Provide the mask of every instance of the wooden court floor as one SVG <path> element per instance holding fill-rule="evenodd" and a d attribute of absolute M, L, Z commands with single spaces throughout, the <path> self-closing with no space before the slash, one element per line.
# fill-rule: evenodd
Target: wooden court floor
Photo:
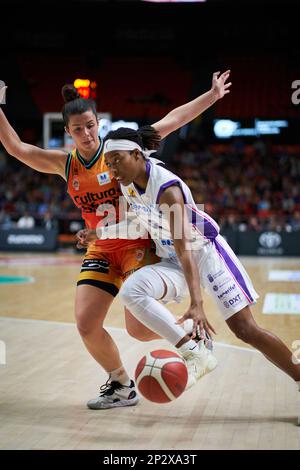
<path fill-rule="evenodd" d="M 300 449 L 300 427 L 296 427 L 296 416 L 300 409 L 300 395 L 291 379 L 271 364 L 260 354 L 233 337 L 209 298 L 205 295 L 205 309 L 218 333 L 215 339 L 215 351 L 220 363 L 215 371 L 201 379 L 197 385 L 169 405 L 155 405 L 143 399 L 137 407 L 92 412 L 85 407 L 86 400 L 97 396 L 99 385 L 106 381 L 106 375 L 85 350 L 74 323 L 73 311 L 76 276 L 80 267 L 81 255 L 0 254 L 0 276 L 28 276 L 32 282 L 25 284 L 0 284 L 0 345 L 5 345 L 6 364 L 0 363 L 0 449 Z M 258 323 L 281 337 L 291 349 L 292 342 L 300 339 L 300 315 L 263 315 L 262 306 L 267 292 L 299 293 L 299 283 L 268 282 L 268 271 L 272 269 L 300 270 L 300 259 L 256 258 L 243 258 L 242 261 L 253 281 L 260 298 L 252 310 Z M 160 348 L 171 349 L 164 340 L 141 344 L 129 336 L 124 329 L 123 309 L 117 298 L 107 317 L 106 326 L 118 345 L 125 365 L 132 374 L 139 359 L 148 351 Z M 188 306 L 187 301 L 179 305 L 171 304 L 170 309 L 178 315 Z"/>

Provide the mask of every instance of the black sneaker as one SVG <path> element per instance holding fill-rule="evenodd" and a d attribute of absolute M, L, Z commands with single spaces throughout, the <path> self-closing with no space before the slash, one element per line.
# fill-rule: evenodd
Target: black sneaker
<path fill-rule="evenodd" d="M 129 386 L 123 385 L 116 381 L 109 382 L 109 378 L 106 383 L 100 387 L 100 395 L 96 398 L 88 401 L 87 406 L 88 408 L 96 410 L 127 406 L 135 406 L 139 402 L 139 398 L 137 394 L 135 389 L 135 385 L 132 379 Z"/>

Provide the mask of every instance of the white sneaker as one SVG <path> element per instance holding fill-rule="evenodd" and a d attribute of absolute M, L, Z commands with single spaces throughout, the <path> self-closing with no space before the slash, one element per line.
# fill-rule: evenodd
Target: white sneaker
<path fill-rule="evenodd" d="M 131 406 L 135 406 L 139 402 L 139 398 L 137 394 L 135 389 L 135 385 L 132 379 L 129 386 L 123 385 L 116 381 L 109 382 L 109 379 L 105 384 L 100 387 L 100 395 L 96 398 L 88 401 L 87 407 L 94 410 L 105 409 L 116 407 Z"/>
<path fill-rule="evenodd" d="M 197 381 L 207 373 L 215 369 L 218 363 L 216 357 L 212 353 L 205 345 L 204 340 L 200 340 L 194 349 L 185 351 L 182 355 L 185 361 L 188 371 L 188 380 L 186 390 L 195 385 Z"/>

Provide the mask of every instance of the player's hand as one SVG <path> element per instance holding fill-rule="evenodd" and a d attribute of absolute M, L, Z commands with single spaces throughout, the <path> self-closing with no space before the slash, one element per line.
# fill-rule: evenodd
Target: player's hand
<path fill-rule="evenodd" d="M 214 73 L 213 72 L 212 85 L 211 91 L 212 90 L 217 100 L 218 99 L 223 98 L 224 95 L 230 93 L 230 89 L 229 89 L 232 83 L 230 82 L 226 83 L 230 75 L 230 70 L 228 70 L 219 76 L 220 72 L 219 71 Z"/>
<path fill-rule="evenodd" d="M 75 235 L 77 242 L 76 248 L 86 248 L 91 241 L 97 240 L 96 230 L 87 229 L 83 229 L 79 231 Z"/>
<path fill-rule="evenodd" d="M 204 338 L 204 329 L 211 335 L 212 333 L 216 334 L 214 329 L 207 319 L 203 307 L 203 302 L 196 305 L 191 305 L 187 311 L 182 317 L 178 319 L 176 323 L 179 324 L 183 323 L 187 319 L 191 318 L 193 321 L 193 325 L 192 340 L 196 335 L 197 332 L 200 336 Z"/>
<path fill-rule="evenodd" d="M 89 245 L 88 244 L 85 240 L 85 233 L 87 230 L 88 229 L 83 229 L 79 231 L 78 231 L 75 236 L 77 242 L 76 246 L 78 249 L 85 248 Z"/>

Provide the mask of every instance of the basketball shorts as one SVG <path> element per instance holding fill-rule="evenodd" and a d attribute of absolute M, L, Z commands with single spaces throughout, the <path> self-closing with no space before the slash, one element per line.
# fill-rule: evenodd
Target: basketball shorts
<path fill-rule="evenodd" d="M 201 285 L 204 289 L 214 300 L 222 316 L 226 320 L 245 307 L 249 305 L 255 304 L 259 296 L 255 290 L 251 281 L 246 271 L 228 244 L 222 236 L 218 235 L 216 239 L 212 242 L 209 241 L 201 250 L 194 252 L 195 258 L 198 265 Z M 144 268 L 143 272 L 148 269 L 150 277 L 152 269 L 156 271 L 164 281 L 167 288 L 166 294 L 163 300 L 164 304 L 173 301 L 180 302 L 183 298 L 189 295 L 189 291 L 181 265 L 177 258 L 172 258 L 163 260 L 154 266 Z"/>
<path fill-rule="evenodd" d="M 116 297 L 120 288 L 125 279 L 131 274 L 142 267 L 159 262 L 160 258 L 156 256 L 154 247 L 150 247 L 140 246 L 142 247 L 125 248 L 114 252 L 102 253 L 96 250 L 87 252 L 82 264 L 80 273 L 77 280 L 77 285 L 87 284 L 97 287 Z"/>

